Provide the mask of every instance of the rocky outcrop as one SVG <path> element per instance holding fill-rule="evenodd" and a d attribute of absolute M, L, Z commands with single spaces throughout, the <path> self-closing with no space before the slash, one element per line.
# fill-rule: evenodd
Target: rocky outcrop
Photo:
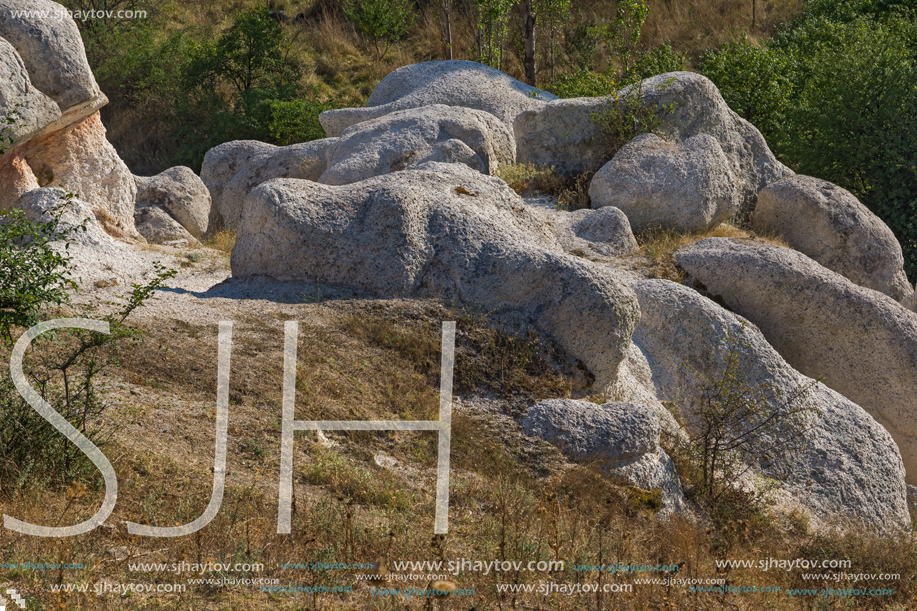
<path fill-rule="evenodd" d="M 586 364 L 601 386 L 612 383 L 628 348 L 630 335 L 638 316 L 635 298 L 612 269 L 565 254 L 540 220 L 505 183 L 461 165 L 429 163 L 419 168 L 376 177 L 346 186 L 330 186 L 303 180 L 277 179 L 262 184 L 248 195 L 231 260 L 233 276 L 267 275 L 279 279 L 301 279 L 353 287 L 383 296 L 436 296 L 481 308 L 517 321 L 524 320 L 557 339 L 559 344 Z"/>
<path fill-rule="evenodd" d="M 556 237 L 566 252 L 587 256 L 591 254 L 610 257 L 627 255 L 631 254 L 637 249 L 638 245 L 626 215 L 619 209 L 610 206 L 596 210 L 584 209 L 568 212 L 559 210 L 549 216 Z"/>
<path fill-rule="evenodd" d="M 624 211 L 634 231 L 657 227 L 681 231 L 694 231 L 710 229 L 738 211 L 740 198 L 736 177 L 731 170 L 731 165 L 714 137 L 707 135 L 698 135 L 676 144 L 665 141 L 653 134 L 645 134 L 635 138 L 623 147 L 614 158 L 597 172 L 589 187 L 592 208 L 614 206 Z"/>
<path fill-rule="evenodd" d="M 796 175 L 769 185 L 760 192 L 753 217 L 753 223 L 756 231 L 781 237 L 794 249 L 799 251 L 826 267 L 846 277 L 855 283 L 884 293 L 899 301 L 914 292 L 903 270 L 904 260 L 900 244 L 885 223 L 871 212 L 851 193 L 831 183 L 812 177 Z"/>
<path fill-rule="evenodd" d="M 891 433 L 901 452 L 910 483 L 917 483 L 917 414 L 914 410 L 914 381 L 917 377 L 917 317 L 890 298 L 876 291 L 861 287 L 794 250 L 753 242 L 739 242 L 722 238 L 708 238 L 679 251 L 675 255 L 677 264 L 708 293 L 757 325 L 770 343 L 792 366 L 805 375 L 822 380 L 825 384 L 861 406 Z"/>
<path fill-rule="evenodd" d="M 546 101 L 557 99 L 554 95 L 515 80 L 497 69 L 473 61 L 456 60 L 424 62 L 401 67 L 382 79 L 368 99 L 366 107 L 331 110 L 321 113 L 319 120 L 328 137 L 340 136 L 349 126 L 397 111 L 439 104 L 458 106 L 485 111 L 497 117 L 512 131 L 515 118 L 522 111 L 537 107 Z"/>
<path fill-rule="evenodd" d="M 758 472 L 783 482 L 782 503 L 791 506 L 797 502 L 821 520 L 830 523 L 840 519 L 856 520 L 885 529 L 909 522 L 905 497 L 904 466 L 893 438 L 866 411 L 837 392 L 799 373 L 784 361 L 755 326 L 685 286 L 664 280 L 646 280 L 633 285 L 641 306 L 641 320 L 632 337 L 647 357 L 659 397 L 678 402 L 689 427 L 695 426 L 691 411 L 701 402 L 703 382 L 723 380 L 729 350 L 736 350 L 738 369 L 748 389 L 760 389 L 770 411 L 781 399 L 807 388 L 805 401 L 818 412 L 808 416 L 803 449 L 796 452 L 768 451 L 774 439 L 769 436 L 754 447 L 747 458 Z"/>
<path fill-rule="evenodd" d="M 678 476 L 670 458 L 660 446 L 660 423 L 654 411 L 638 403 L 614 402 L 598 405 L 589 402 L 566 399 L 554 399 L 539 402 L 532 406 L 522 424 L 527 434 L 540 437 L 557 445 L 567 454 L 578 460 L 597 460 L 603 473 L 619 483 L 632 485 L 645 490 L 659 489 L 663 506 L 660 513 L 664 516 L 674 513 L 687 513 L 687 505 Z"/>
<path fill-rule="evenodd" d="M 515 143 L 509 129 L 492 114 L 478 110 L 436 104 L 391 113 L 379 118 L 359 123 L 345 130 L 326 152 L 327 167 L 318 182 L 335 185 L 347 184 L 368 178 L 408 168 L 413 165 L 430 161 L 462 163 L 483 173 L 492 174 L 502 165 L 512 164 L 515 159 Z"/>
<path fill-rule="evenodd" d="M 199 177 L 189 168 L 182 166 L 176 166 L 152 177 L 134 177 L 137 188 L 136 209 L 153 206 L 160 208 L 172 218 L 194 238 L 201 238 L 207 231 L 211 205 L 209 191 Z M 142 234 L 149 239 L 141 229 Z"/>
<path fill-rule="evenodd" d="M 115 235 L 137 236 L 132 219 L 136 189 L 129 171 L 107 140 L 97 109 L 108 102 L 99 89 L 88 65 L 78 29 L 61 5 L 45 0 L 0 0 L 0 70 L 6 78 L 0 78 L 0 118 L 12 117 L 15 121 L 12 127 L 13 148 L 0 159 L 0 207 L 8 207 L 23 194 L 39 186 L 64 186 L 90 205 L 100 223 Z"/>
<path fill-rule="evenodd" d="M 704 76 L 689 72 L 675 72 L 655 76 L 617 92 L 618 104 L 635 95 L 659 110 L 661 121 L 659 131 L 669 140 L 680 142 L 701 134 L 709 135 L 716 139 L 730 163 L 730 169 L 735 178 L 743 208 L 750 210 L 761 188 L 793 173 L 776 159 L 758 130 L 730 109 L 713 83 Z M 607 144 L 600 135 L 591 115 L 606 112 L 612 101 L 606 97 L 554 101 L 534 107 L 519 114 L 515 123 L 518 162 L 552 165 L 567 173 L 578 173 L 598 170 L 610 157 Z"/>
<path fill-rule="evenodd" d="M 239 225 L 244 200 L 251 190 L 262 183 L 275 178 L 295 178 L 317 181 L 327 167 L 325 155 L 327 149 L 337 139 L 323 139 L 315 141 L 281 147 L 256 141 L 233 141 L 222 144 L 208 151 L 204 159 L 200 177 L 210 194 L 212 202 L 208 226 L 211 230 L 221 227 L 236 229 Z"/>

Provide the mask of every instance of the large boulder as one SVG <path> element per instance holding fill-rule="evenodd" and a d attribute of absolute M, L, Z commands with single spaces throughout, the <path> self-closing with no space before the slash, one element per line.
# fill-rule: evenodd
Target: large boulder
<path fill-rule="evenodd" d="M 917 413 L 914 409 L 915 381 L 917 377 L 917 316 L 884 294 L 859 286 L 794 250 L 751 241 L 740 242 L 722 238 L 708 238 L 676 252 L 676 263 L 704 290 L 756 324 L 770 343 L 797 370 L 824 383 L 860 405 L 890 432 L 900 449 L 908 475 L 908 483 L 917 483 Z"/>
<path fill-rule="evenodd" d="M 797 502 L 816 517 L 830 524 L 839 518 L 857 520 L 882 530 L 909 523 L 902 460 L 893 438 L 866 411 L 837 392 L 799 373 L 786 363 L 755 326 L 687 287 L 666 280 L 646 280 L 633 285 L 641 306 L 641 319 L 632 338 L 646 356 L 660 397 L 678 403 L 689 428 L 696 426 L 694 411 L 702 403 L 704 382 L 721 382 L 728 373 L 729 352 L 736 354 L 738 368 L 734 377 L 749 390 L 761 389 L 768 411 L 805 388 L 807 405 L 818 410 L 808 415 L 801 449 L 795 452 L 774 451 L 774 436 L 768 435 L 752 448 L 747 459 L 757 472 L 782 482 L 781 504 L 791 507 Z"/>
<path fill-rule="evenodd" d="M 106 229 L 116 235 L 134 237 L 136 233 L 134 222 L 134 208 L 136 193 L 136 186 L 132 175 L 106 137 L 106 132 L 98 112 L 64 128 L 31 140 L 14 151 L 25 159 L 39 186 L 62 186 L 78 195 L 80 199 L 90 205 L 97 219 Z"/>
<path fill-rule="evenodd" d="M 706 134 L 695 136 L 676 144 L 665 141 L 653 134 L 644 134 L 627 143 L 613 158 L 597 172 L 589 187 L 592 208 L 614 206 L 624 211 L 634 231 L 655 227 L 684 231 L 694 231 L 712 228 L 737 212 L 740 204 L 740 192 L 730 163 L 716 139 Z"/>
<path fill-rule="evenodd" d="M 149 243 L 158 244 L 166 244 L 183 240 L 187 246 L 196 243 L 195 238 L 179 223 L 162 208 L 154 205 L 140 205 L 135 210 L 135 224 L 138 231 Z"/>
<path fill-rule="evenodd" d="M 134 177 L 137 187 L 136 208 L 154 206 L 162 209 L 170 216 L 194 238 L 199 238 L 207 232 L 211 205 L 211 199 L 206 186 L 191 169 L 183 166 L 178 166 L 168 169 L 153 177 Z"/>
<path fill-rule="evenodd" d="M 333 186 L 297 179 L 274 179 L 255 188 L 246 200 L 231 261 L 233 276 L 271 276 L 278 279 L 300 279 L 353 287 L 382 296 L 434 296 L 481 308 L 520 322 L 526 322 L 555 337 L 561 346 L 585 363 L 601 386 L 612 383 L 628 348 L 630 335 L 638 316 L 636 300 L 614 270 L 565 254 L 541 221 L 503 181 L 479 173 L 463 165 L 431 163 L 416 169 L 375 177 L 351 185 Z"/>
<path fill-rule="evenodd" d="M 22 59 L 14 47 L 0 37 L 0 119 L 14 118 L 14 124 L 3 124 L 0 128 L 5 139 L 12 140 L 13 147 L 27 140 L 38 133 L 43 127 L 56 121 L 61 117 L 61 110 L 53 100 L 33 86 Z M 5 145 L 10 144 L 5 141 L 0 144 Z"/>
<path fill-rule="evenodd" d="M 328 137 L 339 136 L 350 126 L 400 110 L 442 104 L 486 111 L 500 119 L 512 133 L 514 119 L 522 111 L 537 107 L 547 101 L 557 99 L 554 95 L 515 80 L 499 70 L 480 63 L 462 60 L 425 62 L 401 67 L 383 78 L 368 99 L 366 107 L 331 110 L 321 113 L 319 120 Z"/>
<path fill-rule="evenodd" d="M 626 215 L 617 208 L 611 206 L 598 209 L 584 209 L 568 212 L 559 209 L 548 215 L 556 237 L 565 251 L 583 256 L 596 255 L 608 257 L 629 255 L 636 251 L 638 245 Z"/>
<path fill-rule="evenodd" d="M 784 239 L 790 246 L 830 269 L 843 275 L 855 283 L 884 293 L 899 301 L 914 292 L 903 270 L 904 260 L 901 247 L 892 232 L 883 221 L 870 211 L 851 193 L 829 182 L 808 176 L 796 175 L 768 185 L 759 194 L 752 222 L 757 231 L 776 235 Z"/>
<path fill-rule="evenodd" d="M 359 123 L 345 130 L 326 152 L 327 167 L 318 182 L 336 185 L 347 184 L 368 178 L 408 168 L 412 165 L 430 161 L 462 163 L 483 173 L 492 174 L 502 165 L 512 164 L 515 159 L 515 142 L 509 129 L 492 114 L 479 110 L 436 104 L 394 112 L 379 118 Z"/>
<path fill-rule="evenodd" d="M 98 87 L 88 63 L 80 33 L 75 23 L 69 16 L 66 8 L 49 0 L 0 0 L 0 35 L 16 48 L 23 61 L 33 85 L 56 102 L 62 112 L 77 106 L 91 104 L 96 100 L 104 97 Z"/>
<path fill-rule="evenodd" d="M 670 458 L 660 446 L 661 423 L 653 410 L 639 403 L 615 402 L 598 405 L 585 401 L 566 399 L 554 399 L 539 402 L 532 406 L 522 424 L 527 434 L 540 437 L 557 445 L 567 454 L 578 460 L 599 460 L 602 472 L 619 483 L 632 485 L 645 490 L 660 489 L 663 516 L 673 513 L 687 513 L 687 506 L 677 473 Z"/>
<path fill-rule="evenodd" d="M 676 143 L 704 133 L 714 137 L 730 162 L 730 168 L 735 178 L 743 208 L 752 208 L 759 189 L 793 173 L 788 168 L 776 160 L 759 131 L 729 108 L 714 84 L 704 76 L 689 72 L 673 72 L 652 77 L 617 92 L 617 103 L 608 97 L 559 100 L 534 106 L 518 115 L 514 126 L 519 162 L 553 165 L 566 173 L 578 173 L 598 170 L 610 157 L 608 146 L 592 119 L 592 114 L 607 112 L 610 104 L 624 104 L 627 99 L 637 96 L 645 103 L 657 108 L 662 119 L 658 130 Z"/>
<path fill-rule="evenodd" d="M 261 183 L 276 178 L 296 178 L 317 181 L 327 167 L 325 155 L 327 149 L 337 139 L 322 139 L 314 141 L 281 147 L 257 141 L 248 140 L 227 142 L 209 150 L 204 158 L 200 177 L 210 194 L 212 202 L 208 226 L 210 230 L 222 227 L 237 229 L 240 222 L 243 202 L 250 191 Z"/>

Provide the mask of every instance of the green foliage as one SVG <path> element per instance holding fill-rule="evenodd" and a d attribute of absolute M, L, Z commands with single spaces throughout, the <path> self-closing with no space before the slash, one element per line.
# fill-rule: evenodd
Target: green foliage
<path fill-rule="evenodd" d="M 609 95 L 615 90 L 617 83 L 611 78 L 605 75 L 583 70 L 561 74 L 545 87 L 550 92 L 562 98 L 589 97 L 600 97 Z"/>
<path fill-rule="evenodd" d="M 508 26 L 510 11 L 518 0 L 475 0 L 475 12 L 477 24 L 478 61 L 498 68 L 502 67 L 504 46 L 508 33 Z"/>
<path fill-rule="evenodd" d="M 346 0 L 343 4 L 344 14 L 352 21 L 359 31 L 371 39 L 374 45 L 378 59 L 382 59 L 392 44 L 403 38 L 413 25 L 414 21 L 413 5 L 412 0 Z"/>
<path fill-rule="evenodd" d="M 631 83 L 660 74 L 684 70 L 687 61 L 685 55 L 677 52 L 668 43 L 664 43 L 648 51 L 638 53 L 634 63 L 624 77 L 623 82 Z"/>
<path fill-rule="evenodd" d="M 787 395 L 768 382 L 752 382 L 748 376 L 749 363 L 741 356 L 750 343 L 744 337 L 746 327 L 743 323 L 736 334 L 726 336 L 727 350 L 722 362 L 721 373 L 714 377 L 701 376 L 699 380 L 700 402 L 693 410 L 695 426 L 690 428 L 690 450 L 700 471 L 700 494 L 714 502 L 737 488 L 743 476 L 751 470 L 752 466 L 803 448 L 804 436 L 812 416 L 819 411 L 810 405 L 808 394 L 816 382 L 796 387 Z"/>
<path fill-rule="evenodd" d="M 75 195 L 62 191 L 60 204 L 52 209 L 47 222 L 31 222 L 21 210 L 13 209 L 0 213 L 0 312 L 0 350 L 7 361 L 16 330 L 30 327 L 53 314 L 53 309 L 69 302 L 71 291 L 76 288 L 68 267 L 70 260 L 66 249 L 76 232 L 85 230 L 85 225 L 73 226 L 60 220 Z M 134 336 L 135 332 L 125 325 L 125 319 L 151 297 L 154 291 L 175 274 L 175 270 L 166 270 L 157 264 L 154 278 L 147 284 L 135 284 L 118 314 L 103 317 L 109 324 L 111 333 L 107 335 L 80 330 L 70 330 L 42 335 L 34 340 L 32 354 L 23 365 L 29 382 L 42 398 L 91 440 L 97 438 L 96 418 L 106 409 L 98 390 L 97 376 L 110 362 L 105 348 Z M 21 396 L 7 375 L 0 378 L 0 477 L 21 487 L 38 482 L 58 484 L 87 477 L 93 467 L 79 449 L 49 425 Z"/>
<path fill-rule="evenodd" d="M 564 52 L 566 56 L 568 65 L 572 68 L 574 73 L 580 73 L 592 70 L 598 49 L 603 37 L 603 30 L 595 25 L 590 19 L 579 22 L 576 26 L 567 25 L 564 30 Z"/>
<path fill-rule="evenodd" d="M 698 69 L 715 83 L 731 108 L 759 129 L 768 141 L 772 143 L 782 130 L 793 84 L 788 77 L 788 64 L 783 54 L 771 48 L 757 46 L 748 41 L 747 35 L 743 34 L 741 39 L 724 44 L 720 49 L 709 52 L 701 58 Z"/>
<path fill-rule="evenodd" d="M 645 103 L 642 80 L 634 84 L 619 90 L 609 96 L 602 108 L 591 115 L 591 119 L 604 139 L 607 147 L 607 155 L 609 159 L 628 142 L 638 135 L 646 133 L 656 133 L 664 138 L 665 134 L 662 129 L 664 118 L 674 110 L 674 103 L 663 106 Z"/>
<path fill-rule="evenodd" d="M 641 35 L 642 26 L 650 12 L 645 0 L 619 0 L 614 20 L 606 26 L 605 33 L 606 44 L 620 62 L 622 74 L 627 74 L 630 70 L 634 59 L 637 54 L 637 44 Z"/>

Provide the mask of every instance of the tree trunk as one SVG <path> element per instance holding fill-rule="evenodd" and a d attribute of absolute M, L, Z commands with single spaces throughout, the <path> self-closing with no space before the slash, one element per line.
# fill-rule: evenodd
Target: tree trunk
<path fill-rule="evenodd" d="M 448 59 L 453 61 L 453 44 L 452 39 L 451 16 L 451 0 L 442 0 L 442 7 L 445 21 L 446 41 L 448 52 Z"/>
<path fill-rule="evenodd" d="M 533 4 L 533 0 L 524 0 L 523 6 L 524 48 L 524 68 L 526 81 L 533 86 L 537 86 L 536 58 L 535 29 L 536 21 Z"/>

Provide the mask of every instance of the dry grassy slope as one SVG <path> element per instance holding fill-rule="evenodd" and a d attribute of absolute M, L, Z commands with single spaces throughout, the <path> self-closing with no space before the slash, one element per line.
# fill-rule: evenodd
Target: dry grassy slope
<path fill-rule="evenodd" d="M 633 594 L 600 600 L 593 596 L 498 595 L 495 583 L 594 582 L 604 579 L 627 584 L 642 575 L 606 577 L 572 571 L 572 562 L 683 563 L 679 577 L 728 578 L 731 584 L 813 587 L 796 573 L 748 570 L 717 571 L 716 558 L 853 558 L 856 572 L 898 572 L 896 598 L 857 598 L 854 609 L 901 609 L 916 587 L 917 549 L 913 540 L 809 534 L 803 521 L 760 514 L 743 523 L 725 518 L 715 530 L 681 521 L 661 523 L 652 516 L 652 497 L 613 485 L 585 465 L 570 464 L 555 448 L 522 435 L 514 418 L 537 397 L 583 393 L 583 375 L 545 342 L 532 336 L 513 339 L 492 329 L 483 316 L 453 311 L 434 301 L 378 300 L 307 283 L 221 282 L 229 275 L 224 254 L 208 249 L 199 254 L 145 246 L 144 255 L 181 269 L 178 278 L 134 319 L 148 333 L 140 344 L 120 350 L 120 364 L 109 373 L 111 408 L 104 420 L 111 439 L 105 449 L 119 475 L 119 503 L 106 528 L 54 544 L 0 530 L 4 561 L 86 562 L 88 571 L 0 573 L 0 584 L 8 582 L 51 609 L 287 609 L 422 609 L 425 603 L 418 599 L 373 596 L 351 571 L 314 572 L 279 568 L 285 562 L 360 562 L 449 559 L 565 559 L 569 567 L 552 573 L 461 574 L 455 581 L 477 592 L 460 608 L 621 609 L 809 609 L 810 598 L 694 595 L 685 589 L 636 586 Z M 294 476 L 296 500 L 292 536 L 276 535 L 283 321 L 300 320 L 296 418 L 435 418 L 438 402 L 439 324 L 456 317 L 458 329 L 449 534 L 441 541 L 432 540 L 435 434 L 383 433 L 297 434 Z M 282 585 L 353 585 L 352 594 L 277 595 L 246 588 L 191 586 L 185 594 L 121 597 L 48 593 L 49 584 L 75 582 L 184 583 L 185 577 L 129 571 L 127 561 L 170 562 L 264 562 L 265 573 L 240 576 L 278 579 Z M 220 320 L 235 320 L 232 362 L 227 493 L 217 519 L 197 535 L 167 540 L 132 537 L 125 532 L 122 520 L 168 525 L 191 521 L 204 509 L 211 491 L 217 325 Z M 102 492 L 76 485 L 69 490 L 5 490 L 0 497 L 1 512 L 39 523 L 75 523 L 95 512 Z M 671 245 L 688 238 L 655 236 L 628 264 L 635 270 L 656 274 Z M 86 300 L 98 303 L 111 300 L 123 287 L 97 288 Z"/>

